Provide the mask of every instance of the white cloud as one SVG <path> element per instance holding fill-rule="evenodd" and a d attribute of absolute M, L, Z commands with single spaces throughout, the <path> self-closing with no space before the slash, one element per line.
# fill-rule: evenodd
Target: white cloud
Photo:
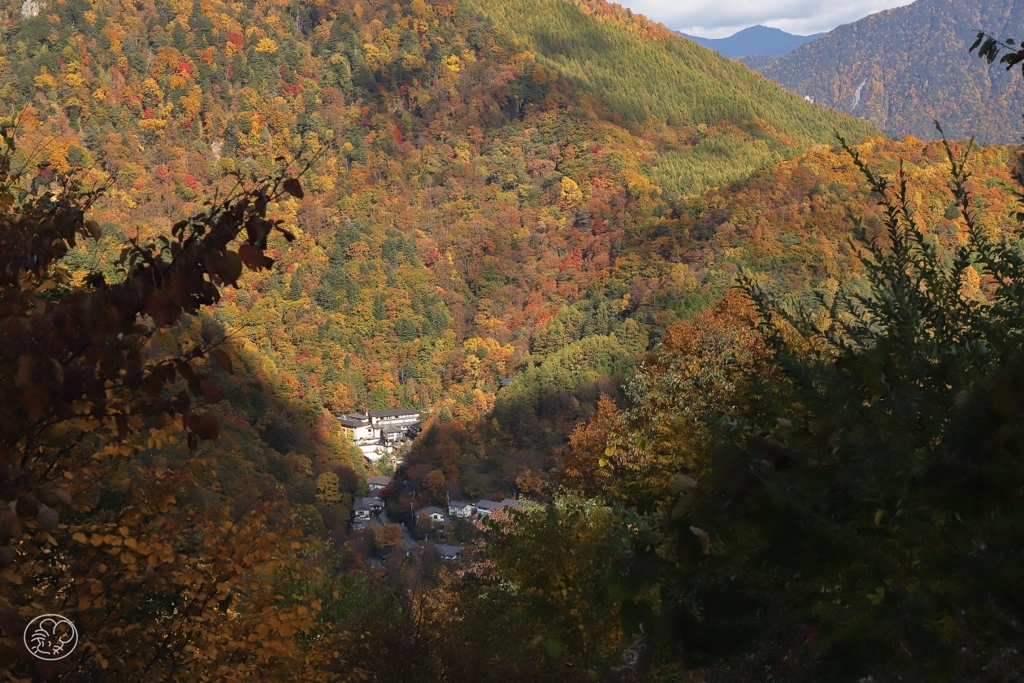
<path fill-rule="evenodd" d="M 729 0 L 725 3 L 721 0 L 616 0 L 621 4 L 654 20 L 663 23 L 669 28 L 704 37 L 726 37 L 744 28 L 758 24 L 775 27 L 793 33 L 805 35 L 830 30 L 841 24 L 852 22 L 884 9 L 910 4 L 912 0 Z"/>

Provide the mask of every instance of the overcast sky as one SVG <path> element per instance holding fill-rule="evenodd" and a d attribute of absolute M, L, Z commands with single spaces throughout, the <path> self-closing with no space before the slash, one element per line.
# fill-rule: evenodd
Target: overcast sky
<path fill-rule="evenodd" d="M 664 24 L 669 28 L 693 35 L 712 38 L 726 37 L 744 28 L 758 24 L 775 27 L 796 34 L 804 35 L 831 30 L 839 25 L 852 22 L 884 9 L 910 4 L 912 0 L 616 0 L 621 4 Z"/>

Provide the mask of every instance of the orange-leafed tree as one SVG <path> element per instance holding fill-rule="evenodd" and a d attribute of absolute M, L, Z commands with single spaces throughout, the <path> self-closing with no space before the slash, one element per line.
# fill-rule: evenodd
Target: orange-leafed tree
<path fill-rule="evenodd" d="M 709 421 L 729 418 L 747 401 L 754 379 L 768 377 L 765 346 L 749 322 L 752 311 L 749 303 L 738 290 L 731 290 L 718 304 L 690 321 L 682 321 L 671 327 L 657 349 L 649 355 L 626 389 L 632 404 L 607 433 L 606 446 L 597 466 L 610 472 L 590 477 L 606 483 L 602 491 L 612 499 L 633 506 L 650 507 L 670 498 L 679 483 L 678 477 L 698 477 L 711 465 L 706 455 L 716 436 Z M 586 461 L 593 472 L 593 457 L 586 458 L 585 453 L 592 453 L 601 430 L 600 423 L 589 427 L 595 434 L 578 433 L 573 443 L 573 467 L 583 467 Z M 597 417 L 608 422 L 608 412 Z"/>

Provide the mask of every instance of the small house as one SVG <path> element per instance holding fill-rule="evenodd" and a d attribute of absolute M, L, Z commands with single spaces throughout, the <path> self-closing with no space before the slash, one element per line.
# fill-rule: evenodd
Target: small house
<path fill-rule="evenodd" d="M 457 546 L 441 544 L 435 544 L 433 547 L 443 560 L 447 560 L 449 561 L 457 559 L 461 554 L 461 547 Z"/>
<path fill-rule="evenodd" d="M 444 510 L 436 506 L 428 506 L 422 510 L 422 512 L 428 514 L 432 522 L 447 522 Z"/>
<path fill-rule="evenodd" d="M 408 428 L 401 425 L 393 425 L 382 428 L 381 433 L 381 440 L 383 444 L 390 445 L 397 443 L 406 439 Z"/>
<path fill-rule="evenodd" d="M 491 516 L 493 512 L 503 510 L 509 507 L 518 508 L 520 504 L 515 500 L 507 498 L 501 501 L 481 500 L 476 505 L 476 510 L 477 514 L 485 516 Z"/>
<path fill-rule="evenodd" d="M 391 482 L 391 477 L 385 476 L 376 476 L 368 478 L 367 482 L 370 492 L 377 492 L 389 486 Z"/>
<path fill-rule="evenodd" d="M 370 519 L 371 515 L 371 506 L 364 501 L 367 499 L 359 499 L 353 506 L 353 516 L 355 521 L 365 521 Z"/>

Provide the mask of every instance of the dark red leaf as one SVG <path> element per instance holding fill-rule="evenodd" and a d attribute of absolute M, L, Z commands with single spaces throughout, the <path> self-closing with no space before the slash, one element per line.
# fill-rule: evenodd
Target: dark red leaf
<path fill-rule="evenodd" d="M 217 384 L 213 379 L 207 378 L 200 381 L 200 392 L 205 400 L 211 403 L 215 403 L 220 401 L 222 397 L 222 393 Z"/>
<path fill-rule="evenodd" d="M 194 433 L 200 438 L 204 439 L 215 439 L 219 434 L 219 422 L 215 415 L 208 413 L 202 414 L 187 414 L 185 417 L 185 423 L 189 430 Z"/>
<path fill-rule="evenodd" d="M 14 538 L 16 540 L 20 540 L 22 536 L 22 528 L 19 520 L 12 510 L 6 508 L 0 508 L 0 538 L 7 536 Z"/>
<path fill-rule="evenodd" d="M 304 196 L 304 192 L 298 179 L 294 178 L 289 178 L 284 180 L 282 186 L 284 191 L 298 199 L 302 199 Z"/>
<path fill-rule="evenodd" d="M 160 394 L 163 388 L 164 382 L 162 375 L 157 372 L 151 372 L 142 380 L 141 385 L 144 392 L 151 396 L 156 396 Z"/>
<path fill-rule="evenodd" d="M 222 280 L 228 284 L 234 284 L 242 274 L 243 263 L 238 253 L 228 250 L 225 254 L 220 264 L 219 273 Z"/>
<path fill-rule="evenodd" d="M 224 349 L 213 349 L 210 353 L 211 356 L 218 365 L 227 373 L 232 374 L 233 372 L 233 364 L 230 356 Z"/>
<path fill-rule="evenodd" d="M 46 389 L 40 385 L 32 385 L 21 394 L 21 404 L 30 422 L 34 422 L 40 419 L 47 411 L 51 406 L 50 396 Z"/>
<path fill-rule="evenodd" d="M 180 376 L 187 381 L 189 388 L 193 395 L 199 396 L 201 392 L 200 388 L 201 378 L 195 371 L 188 362 L 181 360 L 177 360 L 175 365 Z"/>
<path fill-rule="evenodd" d="M 257 271 L 263 269 L 269 269 L 273 264 L 273 260 L 268 257 L 258 248 L 248 244 L 242 244 L 239 248 L 238 253 L 242 261 L 250 270 Z"/>
<path fill-rule="evenodd" d="M 147 296 L 144 305 L 144 312 L 152 318 L 157 327 L 163 327 L 175 322 L 180 313 L 180 307 L 176 306 L 168 295 L 168 294 L 162 291 L 154 291 Z"/>

